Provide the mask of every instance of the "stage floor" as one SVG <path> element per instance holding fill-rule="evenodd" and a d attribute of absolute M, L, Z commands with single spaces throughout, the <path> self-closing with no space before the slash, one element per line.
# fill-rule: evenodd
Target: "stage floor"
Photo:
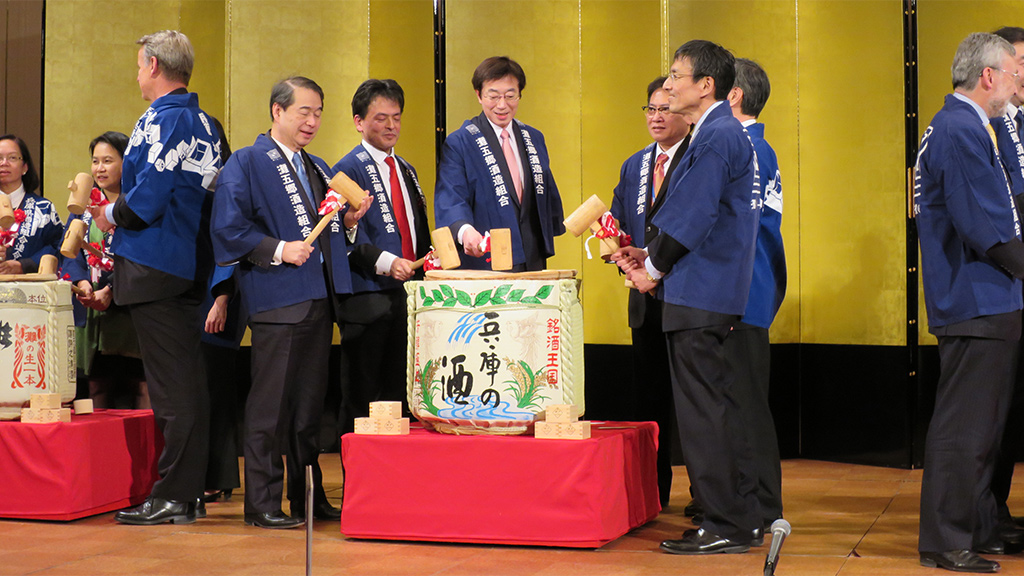
<path fill-rule="evenodd" d="M 179 575 L 302 575 L 305 565 L 304 530 L 264 530 L 242 525 L 242 493 L 236 492 L 231 502 L 209 504 L 209 518 L 187 526 L 130 527 L 116 524 L 110 513 L 71 522 L 0 521 L 0 575 L 17 574 L 75 575 L 118 574 Z M 316 522 L 314 540 L 314 575 L 542 576 L 644 576 L 690 574 L 705 576 L 760 574 L 768 545 L 745 554 L 702 557 L 673 556 L 657 551 L 660 540 L 676 537 L 691 524 L 680 514 L 689 497 L 685 469 L 678 467 L 671 505 L 656 520 L 597 550 L 348 540 L 340 534 L 338 523 Z M 783 461 L 785 509 L 794 533 L 785 541 L 778 576 L 870 576 L 939 575 L 947 572 L 919 567 L 916 548 L 918 504 L 921 472 L 802 460 Z M 342 481 L 338 454 L 324 454 L 321 458 L 328 495 L 337 505 Z M 1024 466 L 1018 465 L 1010 509 L 1024 515 Z M 1024 576 L 1024 554 L 997 558 L 1003 564 L 1001 574 Z"/>

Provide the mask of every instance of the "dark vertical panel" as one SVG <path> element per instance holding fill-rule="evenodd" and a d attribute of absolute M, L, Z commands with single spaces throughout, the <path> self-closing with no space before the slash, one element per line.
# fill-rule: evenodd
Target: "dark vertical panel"
<path fill-rule="evenodd" d="M 445 32 L 446 27 L 445 18 L 445 0 L 434 0 L 434 36 L 435 96 L 434 100 L 435 106 L 435 129 L 436 133 L 435 156 L 435 165 L 439 165 L 441 154 L 442 146 L 446 137 L 446 56 L 445 45 L 446 41 Z"/>
<path fill-rule="evenodd" d="M 4 105 L 0 105 L 0 133 L 7 133 L 7 107 L 6 102 L 8 102 L 7 93 L 7 59 L 8 31 L 8 7 L 10 3 L 8 0 L 0 0 L 0 46 L 4 46 L 3 57 L 0 57 L 0 100 Z"/>
<path fill-rule="evenodd" d="M 6 51 L 6 68 L 2 75 L 5 79 L 4 103 L 6 110 L 5 131 L 21 136 L 27 143 L 41 177 L 42 155 L 43 50 L 43 0 L 21 0 L 7 2 Z"/>

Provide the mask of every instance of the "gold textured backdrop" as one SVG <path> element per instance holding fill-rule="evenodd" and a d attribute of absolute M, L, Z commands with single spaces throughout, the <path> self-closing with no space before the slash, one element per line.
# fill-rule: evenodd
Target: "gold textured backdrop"
<path fill-rule="evenodd" d="M 622 161 L 649 141 L 641 111 L 647 82 L 667 71 L 674 49 L 690 38 L 707 38 L 764 65 L 774 91 L 762 117 L 780 161 L 785 197 L 783 228 L 789 265 L 789 292 L 771 333 L 774 342 L 888 345 L 905 344 L 902 3 L 896 0 L 447 0 L 447 130 L 480 111 L 469 81 L 473 69 L 486 56 L 507 54 L 523 64 L 529 81 L 517 117 L 544 132 L 567 214 L 593 193 L 609 203 Z M 88 167 L 87 142 L 106 129 L 129 131 L 145 107 L 136 85 L 135 39 L 162 28 L 180 28 L 193 39 L 198 56 L 191 88 L 199 92 L 201 105 L 224 122 L 233 148 L 245 146 L 270 125 L 267 104 L 271 82 L 292 73 L 315 78 L 326 90 L 323 127 L 309 150 L 332 164 L 360 140 L 351 123 L 350 98 L 357 84 L 369 76 L 396 78 L 406 90 L 406 108 L 398 151 L 416 165 L 433 214 L 434 151 L 433 6 L 429 0 L 48 0 L 46 7 L 44 126 L 47 195 L 63 205 L 62 184 Z M 991 29 L 1012 21 L 1018 2 L 925 2 L 920 13 L 922 128 L 948 93 L 948 69 L 954 46 L 970 31 Z M 582 270 L 587 343 L 628 344 L 625 288 L 612 266 L 585 259 L 581 239 L 562 237 L 551 265 Z"/>

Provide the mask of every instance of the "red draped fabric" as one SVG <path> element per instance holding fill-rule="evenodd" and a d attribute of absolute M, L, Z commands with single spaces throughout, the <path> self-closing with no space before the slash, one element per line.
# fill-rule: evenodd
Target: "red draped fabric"
<path fill-rule="evenodd" d="M 414 428 L 409 436 L 378 436 L 347 434 L 341 438 L 345 483 L 341 525 L 342 534 L 356 538 L 583 547 L 598 547 L 655 518 L 660 511 L 656 471 L 657 425 L 653 423 L 593 422 L 590 440 L 543 440 L 528 436 L 452 436 Z"/>
<path fill-rule="evenodd" d="M 90 415 L 73 415 L 71 423 L 33 424 L 10 421 L 0 422 L 0 517 L 48 520 L 70 520 L 123 508 L 141 503 L 148 495 L 157 478 L 157 459 L 162 447 L 162 440 L 155 428 L 153 413 L 148 410 L 102 410 Z"/>

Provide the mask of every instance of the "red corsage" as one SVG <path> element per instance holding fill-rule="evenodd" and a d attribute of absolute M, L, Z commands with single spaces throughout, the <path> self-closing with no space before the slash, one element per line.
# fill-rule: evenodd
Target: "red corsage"
<path fill-rule="evenodd" d="M 13 211 L 13 212 L 16 223 L 20 224 L 25 221 L 26 217 L 25 211 L 21 209 L 17 209 Z"/>

